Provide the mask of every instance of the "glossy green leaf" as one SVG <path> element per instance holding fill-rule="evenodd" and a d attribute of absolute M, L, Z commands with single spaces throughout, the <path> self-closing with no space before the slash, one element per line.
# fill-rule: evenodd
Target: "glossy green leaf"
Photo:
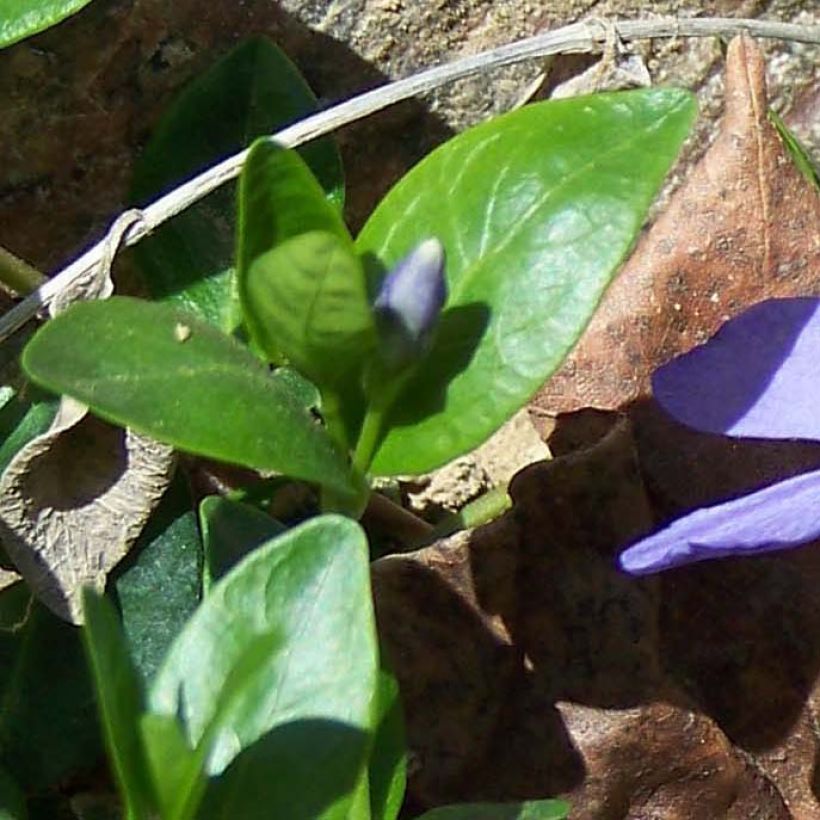
<path fill-rule="evenodd" d="M 300 372 L 304 374 L 320 388 L 337 389 L 360 370 L 367 354 L 376 343 L 373 315 L 368 297 L 364 270 L 349 241 L 325 231 L 312 231 L 291 237 L 252 261 L 243 275 L 243 306 L 250 331 L 258 345 L 272 360 L 282 355 Z"/>
<path fill-rule="evenodd" d="M 803 175 L 816 189 L 820 190 L 820 171 L 805 147 L 777 113 L 773 110 L 769 110 L 769 119 L 773 124 L 797 167 Z"/>
<path fill-rule="evenodd" d="M 91 0 L 0 0 L 0 49 L 51 27 L 82 9 Z"/>
<path fill-rule="evenodd" d="M 27 820 L 28 816 L 24 795 L 17 785 L 3 769 L 0 769 L 0 820 Z"/>
<path fill-rule="evenodd" d="M 18 583 L 0 592 L 0 763 L 27 794 L 53 788 L 79 772 L 91 769 L 102 755 L 102 738 L 98 727 L 96 702 L 79 629 L 58 618 L 32 598 L 25 584 Z"/>
<path fill-rule="evenodd" d="M 361 254 L 374 254 L 388 268 L 428 236 L 437 236 L 446 248 L 449 298 L 433 349 L 398 398 L 388 420 L 389 429 L 374 459 L 373 472 L 386 475 L 426 472 L 477 446 L 528 400 L 562 361 L 582 332 L 602 294 L 637 234 L 649 205 L 689 129 L 696 109 L 691 93 L 673 89 L 651 89 L 539 103 L 525 107 L 468 130 L 433 152 L 403 178 L 378 206 L 358 237 L 357 247 Z"/>
<path fill-rule="evenodd" d="M 268 820 L 272 818 L 286 818 L 290 820 L 344 820 L 365 816 L 355 814 L 350 807 L 350 794 L 354 790 L 363 766 L 368 744 L 368 732 L 344 723 L 318 719 L 301 719 L 278 726 L 239 755 L 224 773 L 209 786 L 198 815 L 198 820 L 222 820 L 226 818 L 240 818 L 244 820 Z"/>
<path fill-rule="evenodd" d="M 133 202 L 143 205 L 220 160 L 250 145 L 254 138 L 273 133 L 316 110 L 316 99 L 296 68 L 278 48 L 262 36 L 245 41 L 184 90 L 163 117 L 136 165 L 132 194 Z M 235 250 L 235 184 L 225 185 L 171 220 L 138 245 L 134 252 L 154 298 L 172 299 L 225 330 L 233 330 L 239 317 L 232 264 Z M 298 150 L 321 183 L 324 193 L 340 208 L 343 195 L 343 180 L 340 157 L 332 140 L 326 137 L 312 142 Z"/>
<path fill-rule="evenodd" d="M 538 800 L 518 803 L 498 804 L 485 803 L 452 805 L 434 809 L 423 814 L 416 820 L 563 820 L 568 816 L 571 806 L 564 800 Z"/>
<path fill-rule="evenodd" d="M 403 802 L 406 783 L 406 763 L 407 755 L 403 717 L 398 685 L 395 676 L 386 668 L 382 656 L 382 666 L 379 673 L 378 698 L 378 710 L 375 724 L 376 728 L 370 758 L 368 775 L 370 800 L 370 815 L 373 820 L 396 820 Z"/>
<path fill-rule="evenodd" d="M 370 729 L 377 674 L 377 651 L 370 593 L 367 548 L 364 534 L 355 521 L 329 514 L 311 520 L 279 536 L 251 553 L 214 586 L 173 646 L 153 685 L 149 703 L 153 712 L 182 718 L 191 747 L 206 741 L 210 750 L 208 773 L 218 776 L 242 750 L 275 728 L 304 719 L 334 721 L 364 732 Z"/>
<path fill-rule="evenodd" d="M 159 667 L 169 647 L 199 603 L 202 594 L 201 573 L 203 550 L 192 499 L 184 478 L 178 474 L 123 564 L 117 570 L 115 585 L 122 615 L 123 628 L 132 658 L 144 681 L 148 684 Z"/>
<path fill-rule="evenodd" d="M 217 496 L 209 496 L 200 503 L 199 514 L 204 546 L 203 587 L 206 595 L 214 583 L 224 575 L 244 557 L 256 548 L 285 531 L 284 525 L 260 510 L 250 505 Z"/>
<path fill-rule="evenodd" d="M 276 471 L 348 492 L 349 470 L 346 460 L 308 411 L 293 398 L 282 383 L 271 379 L 265 367 L 242 345 L 211 326 L 169 306 L 123 297 L 114 297 L 108 300 L 76 304 L 41 328 L 23 352 L 23 366 L 31 378 L 51 390 L 72 395 L 107 420 L 127 426 L 188 451 L 258 469 Z"/>
<path fill-rule="evenodd" d="M 109 758 L 123 798 L 127 820 L 140 820 L 149 816 L 155 805 L 139 728 L 139 718 L 143 708 L 143 693 L 139 675 L 128 652 L 126 640 L 115 609 L 109 600 L 86 587 L 83 591 L 84 637 L 90 665 L 94 678 Z"/>

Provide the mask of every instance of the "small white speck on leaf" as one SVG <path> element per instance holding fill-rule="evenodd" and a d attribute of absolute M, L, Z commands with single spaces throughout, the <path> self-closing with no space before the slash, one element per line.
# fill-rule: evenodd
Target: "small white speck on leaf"
<path fill-rule="evenodd" d="M 185 324 L 177 323 L 174 328 L 174 337 L 178 342 L 182 343 L 189 339 L 192 333 L 191 328 Z"/>

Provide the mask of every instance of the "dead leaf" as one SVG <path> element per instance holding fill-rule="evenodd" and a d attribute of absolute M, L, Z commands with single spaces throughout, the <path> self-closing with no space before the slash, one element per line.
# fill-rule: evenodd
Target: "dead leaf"
<path fill-rule="evenodd" d="M 643 488 L 628 420 L 599 417 L 592 420 L 601 438 L 583 451 L 527 467 L 512 481 L 513 511 L 487 527 L 453 536 L 416 553 L 382 558 L 373 565 L 373 586 L 380 637 L 400 684 L 411 752 L 409 790 L 422 807 L 469 800 L 509 800 L 561 795 L 569 800 L 576 818 L 662 817 L 666 820 L 746 820 L 750 817 L 808 820 L 808 779 L 813 770 L 815 738 L 804 734 L 802 746 L 786 724 L 808 715 L 793 683 L 769 703 L 754 707 L 753 696 L 772 695 L 790 674 L 811 676 L 813 652 L 794 657 L 771 652 L 781 613 L 794 630 L 814 582 L 810 578 L 799 597 L 793 587 L 779 611 L 773 593 L 737 639 L 721 630 L 720 643 L 702 639 L 693 627 L 742 620 L 748 605 L 742 585 L 714 596 L 693 582 L 677 597 L 660 580 L 635 580 L 616 570 L 615 557 L 620 548 L 652 526 L 651 510 Z M 732 716 L 746 712 L 745 726 L 754 725 L 756 715 L 770 717 L 782 709 L 767 747 L 736 746 Z M 743 662 L 760 629 L 764 629 L 756 675 L 771 667 L 768 686 L 742 681 Z M 712 676 L 690 680 L 689 658 L 716 673 L 722 663 L 733 669 L 732 687 L 724 687 Z M 743 707 L 730 714 L 725 708 L 736 696 Z M 706 700 L 700 681 L 712 687 L 712 700 Z M 788 763 L 776 762 L 787 751 Z"/>
<path fill-rule="evenodd" d="M 691 171 L 666 210 L 645 235 L 609 290 L 577 347 L 535 399 L 535 406 L 553 412 L 567 412 L 584 406 L 613 410 L 649 394 L 649 377 L 656 367 L 710 337 L 723 323 L 752 304 L 773 297 L 820 294 L 820 196 L 797 169 L 767 118 L 767 100 L 762 55 L 752 39 L 744 36 L 733 39 L 727 55 L 725 113 L 720 134 L 701 161 Z"/>
<path fill-rule="evenodd" d="M 36 596 L 59 616 L 77 623 L 81 622 L 80 594 L 84 584 L 103 590 L 107 573 L 122 559 L 139 534 L 167 486 L 174 469 L 173 448 L 108 424 L 88 414 L 85 406 L 65 397 L 48 432 L 35 438 L 16 455 L 0 479 L 0 534 L 9 556 Z"/>

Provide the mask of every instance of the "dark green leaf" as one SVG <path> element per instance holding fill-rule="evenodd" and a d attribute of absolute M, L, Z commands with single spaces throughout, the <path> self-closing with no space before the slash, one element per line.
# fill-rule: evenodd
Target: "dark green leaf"
<path fill-rule="evenodd" d="M 172 648 L 150 692 L 151 711 L 171 716 L 178 715 L 184 722 L 191 747 L 206 742 L 210 750 L 208 773 L 220 774 L 240 752 L 278 726 L 305 718 L 341 722 L 355 729 L 370 730 L 376 682 L 377 657 L 365 536 L 359 526 L 349 519 L 329 514 L 309 521 L 256 549 L 214 586 Z"/>
<path fill-rule="evenodd" d="M 30 400 L 24 392 L 17 392 L 0 410 L 0 474 L 4 471 L 17 452 L 30 441 L 47 430 L 56 414 L 58 403 L 56 398 L 39 395 Z"/>
<path fill-rule="evenodd" d="M 806 149 L 777 113 L 773 110 L 769 110 L 769 118 L 772 122 L 796 165 L 803 175 L 816 189 L 820 190 L 820 174 L 817 167 Z"/>
<path fill-rule="evenodd" d="M 254 138 L 280 130 L 284 126 L 315 111 L 316 99 L 296 68 L 278 48 L 262 36 L 245 41 L 185 89 L 163 117 L 136 166 L 132 199 L 142 205 L 226 157 L 250 145 Z M 175 300 L 225 330 L 233 330 L 239 317 L 232 266 L 235 247 L 235 184 L 222 187 L 182 213 L 140 243 L 135 252 L 153 296 Z M 343 180 L 339 153 L 330 138 L 322 138 L 299 150 L 334 203 L 340 207 L 343 196 Z"/>
<path fill-rule="evenodd" d="M 198 820 L 216 820 L 224 818 L 240 818 L 244 820 L 268 820 L 272 818 L 286 818 L 290 820 L 346 820 L 357 815 L 350 812 L 349 797 L 361 772 L 368 744 L 368 733 L 359 728 L 328 720 L 302 719 L 278 726 L 239 755 L 207 791 Z"/>
<path fill-rule="evenodd" d="M 650 203 L 689 129 L 696 108 L 690 93 L 673 89 L 651 89 L 541 103 L 525 107 L 467 131 L 433 152 L 396 185 L 369 219 L 356 243 L 361 254 L 373 254 L 390 267 L 426 237 L 436 236 L 445 244 L 450 298 L 432 351 L 399 396 L 388 419 L 389 431 L 375 457 L 373 472 L 386 475 L 426 472 L 477 446 L 523 405 L 554 371 L 577 340 L 640 227 Z"/>
<path fill-rule="evenodd" d="M 91 0 L 4 0 L 0 6 L 0 48 L 4 47 L 44 30 L 52 26 L 86 6 Z"/>
<path fill-rule="evenodd" d="M 17 785 L 2 768 L 0 771 L 0 820 L 27 820 L 28 816 L 24 796 Z"/>
<path fill-rule="evenodd" d="M 106 598 L 86 587 L 83 591 L 84 637 L 91 670 L 94 677 L 103 728 L 110 760 L 124 801 L 127 820 L 141 820 L 150 816 L 154 803 L 154 799 L 139 728 L 139 719 L 143 709 L 143 693 L 139 675 L 128 652 L 125 636 L 113 605 Z"/>
<path fill-rule="evenodd" d="M 565 820 L 571 808 L 569 804 L 562 800 L 540 800 L 519 803 L 499 804 L 464 804 L 441 807 L 427 812 L 420 816 L 417 820 Z"/>
<path fill-rule="evenodd" d="M 55 392 L 67 393 L 85 403 L 106 420 L 127 426 L 188 451 L 258 469 L 276 471 L 337 488 L 341 492 L 349 491 L 349 469 L 345 459 L 307 410 L 294 399 L 281 382 L 273 381 L 262 364 L 242 345 L 211 326 L 167 305 L 154 304 L 126 297 L 114 297 L 108 300 L 76 304 L 41 328 L 23 352 L 23 366 L 32 378 Z"/>
<path fill-rule="evenodd" d="M 25 584 L 19 583 L 0 592 L 0 703 L 0 762 L 20 786 L 28 792 L 46 789 L 80 771 L 90 769 L 103 753 L 93 689 L 82 645 L 80 629 L 70 625 L 33 600 Z"/>
<path fill-rule="evenodd" d="M 206 595 L 214 583 L 250 552 L 283 532 L 285 528 L 283 524 L 253 506 L 216 496 L 209 496 L 201 502 L 199 511 L 204 548 L 203 587 Z"/>
<path fill-rule="evenodd" d="M 128 557 L 126 566 L 121 565 L 115 583 L 122 613 L 123 627 L 132 657 L 145 682 L 149 682 L 159 667 L 170 645 L 200 601 L 201 585 L 202 545 L 190 494 L 182 475 L 177 475 Z"/>
<path fill-rule="evenodd" d="M 375 724 L 376 728 L 370 756 L 369 773 L 370 808 L 372 820 L 395 820 L 399 813 L 403 801 L 406 782 L 406 749 L 403 718 L 398 685 L 394 675 L 386 668 L 382 656 L 382 666 L 379 673 L 378 698 L 378 711 Z"/>
<path fill-rule="evenodd" d="M 311 231 L 290 238 L 253 260 L 244 273 L 242 291 L 243 306 L 249 329 L 258 346 L 274 360 L 282 355 L 321 389 L 336 389 L 360 371 L 366 354 L 375 346 L 375 328 L 362 266 L 349 241 L 324 231 Z"/>

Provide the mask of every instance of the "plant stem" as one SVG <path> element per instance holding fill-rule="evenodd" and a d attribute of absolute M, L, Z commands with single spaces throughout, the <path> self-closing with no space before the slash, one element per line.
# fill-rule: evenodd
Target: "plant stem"
<path fill-rule="evenodd" d="M 16 294 L 26 295 L 37 289 L 46 281 L 46 277 L 35 268 L 0 245 L 0 281 Z"/>
<path fill-rule="evenodd" d="M 365 416 L 353 456 L 353 466 L 364 474 L 368 471 L 380 439 L 385 411 L 385 406 L 382 402 L 377 405 L 370 405 Z"/>
<path fill-rule="evenodd" d="M 431 534 L 431 540 L 444 537 L 465 529 L 472 529 L 494 520 L 512 507 L 512 501 L 507 491 L 507 485 L 502 485 L 491 489 L 463 507 L 459 512 L 448 516 L 438 523 Z"/>

